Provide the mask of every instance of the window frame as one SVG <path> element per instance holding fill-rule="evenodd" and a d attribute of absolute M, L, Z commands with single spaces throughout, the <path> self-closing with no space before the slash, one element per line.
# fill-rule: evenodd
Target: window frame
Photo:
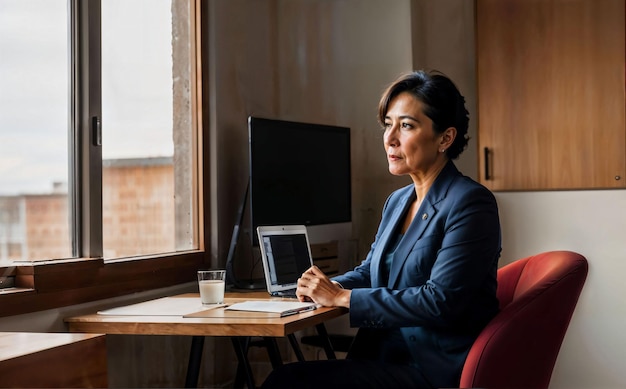
<path fill-rule="evenodd" d="M 70 163 L 70 173 L 79 178 L 78 185 L 69 184 L 71 208 L 77 210 L 70 217 L 76 228 L 73 233 L 75 259 L 55 260 L 16 264 L 0 268 L 1 277 L 15 277 L 15 288 L 0 289 L 0 318 L 83 303 L 182 284 L 195 281 L 197 269 L 212 264 L 204 243 L 210 242 L 209 195 L 205 196 L 203 183 L 208 183 L 208 136 L 204 135 L 208 126 L 203 92 L 208 88 L 202 81 L 207 79 L 207 50 L 202 49 L 208 21 L 206 3 L 200 0 L 191 0 L 195 40 L 195 112 L 193 116 L 196 132 L 197 173 L 194 184 L 197 193 L 198 249 L 153 255 L 104 260 L 102 250 L 102 162 L 101 151 L 96 141 L 98 134 L 94 118 L 101 118 L 100 88 L 89 88 L 94 83 L 100 83 L 100 0 L 70 0 L 70 35 L 78 39 L 71 39 L 70 82 L 70 113 L 71 131 L 75 131 L 70 137 L 70 151 L 75 157 Z"/>

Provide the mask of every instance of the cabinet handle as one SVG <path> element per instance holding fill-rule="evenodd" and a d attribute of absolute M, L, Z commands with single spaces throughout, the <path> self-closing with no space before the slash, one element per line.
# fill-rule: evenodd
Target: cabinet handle
<path fill-rule="evenodd" d="M 489 160 L 489 151 L 488 147 L 484 147 L 484 170 L 485 180 L 490 180 L 491 178 L 489 170 L 490 161 Z"/>

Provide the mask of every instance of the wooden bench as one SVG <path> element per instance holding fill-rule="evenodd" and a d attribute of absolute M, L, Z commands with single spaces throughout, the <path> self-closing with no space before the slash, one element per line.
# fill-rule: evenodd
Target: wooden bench
<path fill-rule="evenodd" d="M 108 384 L 107 377 L 107 371 L 105 334 L 53 333 L 0 332 L 0 387 L 15 388 L 106 388 Z"/>

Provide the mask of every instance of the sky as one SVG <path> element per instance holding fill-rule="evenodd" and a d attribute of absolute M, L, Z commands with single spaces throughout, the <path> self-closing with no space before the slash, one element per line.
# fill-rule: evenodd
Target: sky
<path fill-rule="evenodd" d="M 68 183 L 68 69 L 67 0 L 0 0 L 0 195 L 49 193 L 54 182 Z M 103 158 L 172 156 L 171 38 L 170 0 L 102 0 L 102 18 Z"/>

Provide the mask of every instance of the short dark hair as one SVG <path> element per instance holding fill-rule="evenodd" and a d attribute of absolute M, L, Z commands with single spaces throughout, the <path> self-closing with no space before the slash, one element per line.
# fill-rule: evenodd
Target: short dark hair
<path fill-rule="evenodd" d="M 466 149 L 469 139 L 468 133 L 469 113 L 465 106 L 465 100 L 454 83 L 441 72 L 419 70 L 402 75 L 387 87 L 380 100 L 378 110 L 378 122 L 384 126 L 385 118 L 391 101 L 400 93 L 408 92 L 424 104 L 424 114 L 433 121 L 433 128 L 435 132 L 440 134 L 450 127 L 456 128 L 457 135 L 452 145 L 445 152 L 450 159 L 456 159 Z"/>

